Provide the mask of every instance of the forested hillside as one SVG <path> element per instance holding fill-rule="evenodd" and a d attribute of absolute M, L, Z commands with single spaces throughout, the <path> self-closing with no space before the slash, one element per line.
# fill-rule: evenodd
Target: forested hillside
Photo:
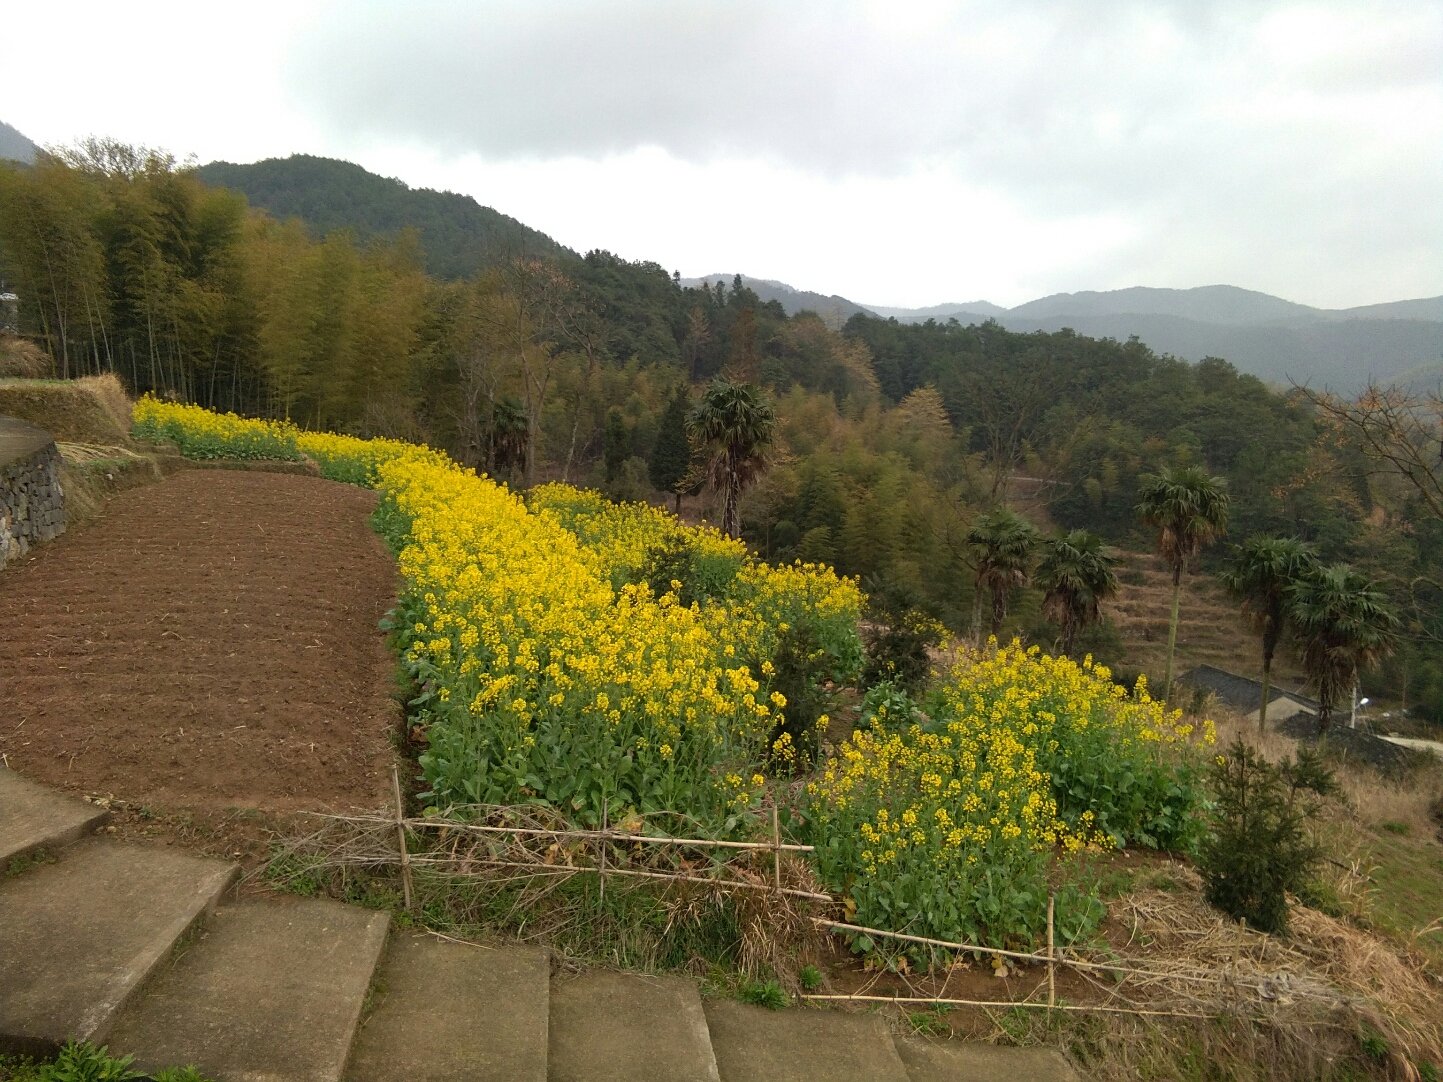
<path fill-rule="evenodd" d="M 62 376 L 114 370 L 131 389 L 314 427 L 424 441 L 522 488 L 556 477 L 597 487 L 618 498 L 696 500 L 705 475 L 686 421 L 712 378 L 723 372 L 775 410 L 776 426 L 748 469 L 757 482 L 741 496 L 743 537 L 770 560 L 824 560 L 859 578 L 884 614 L 917 609 L 969 631 L 983 574 L 975 532 L 991 511 L 1010 506 L 1043 530 L 1082 528 L 1136 552 L 1156 542 L 1136 514 L 1143 479 L 1163 467 L 1196 466 L 1225 480 L 1232 497 L 1228 543 L 1259 533 L 1307 539 L 1326 561 L 1346 560 L 1381 583 L 1409 622 L 1389 665 L 1369 679 L 1437 712 L 1443 699 L 1442 607 L 1431 578 L 1443 563 L 1443 515 L 1348 432 L 1329 425 L 1305 396 L 1279 394 L 1220 358 L 1191 364 L 1159 355 L 1137 341 L 1095 340 L 1070 331 L 1018 333 L 993 322 L 909 325 L 858 314 L 839 329 L 761 298 L 742 281 L 687 289 L 659 265 L 592 251 L 583 258 L 476 257 L 485 270 L 454 277 L 428 273 L 418 238 L 320 234 L 274 217 L 161 156 L 101 142 L 24 169 L 0 165 L 0 271 L 22 297 L 22 330 L 50 351 Z M 1013 589 L 999 628 L 1050 643 L 1058 636 L 1036 588 Z M 1105 625 L 1084 630 L 1077 645 L 1117 661 L 1118 637 Z M 1231 550 L 1216 543 L 1203 556 L 1216 564 Z M 719 518 L 709 495 L 691 505 Z M 396 210 L 391 226 L 419 225 Z"/>
<path fill-rule="evenodd" d="M 336 230 L 350 230 L 363 242 L 374 238 L 393 240 L 407 228 L 417 231 L 424 269 L 433 276 L 448 279 L 462 278 L 517 257 L 564 258 L 576 255 L 542 233 L 477 202 L 469 196 L 426 189 L 413 189 L 398 180 L 379 177 L 350 162 L 299 154 L 283 159 L 269 159 L 252 164 L 208 163 L 195 172 L 207 185 L 230 188 L 243 194 L 251 204 L 282 220 L 294 217 L 304 220 L 320 238 Z"/>

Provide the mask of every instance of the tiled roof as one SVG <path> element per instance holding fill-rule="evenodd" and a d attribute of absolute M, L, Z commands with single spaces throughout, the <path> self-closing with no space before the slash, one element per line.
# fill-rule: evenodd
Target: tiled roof
<path fill-rule="evenodd" d="M 1220 701 L 1232 708 L 1246 712 L 1257 710 L 1261 696 L 1261 683 L 1208 665 L 1200 665 L 1178 679 L 1177 684 L 1205 689 L 1216 695 Z M 1317 711 L 1321 704 L 1294 691 L 1274 686 L 1269 689 L 1269 705 L 1285 695 Z"/>

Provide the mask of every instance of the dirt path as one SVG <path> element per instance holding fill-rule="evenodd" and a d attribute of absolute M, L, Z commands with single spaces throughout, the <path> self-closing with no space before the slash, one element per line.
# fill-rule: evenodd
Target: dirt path
<path fill-rule="evenodd" d="M 376 625 L 396 593 L 394 563 L 366 522 L 376 497 L 364 490 L 307 477 L 216 471 L 184 472 L 115 500 L 100 523 L 41 548 L 0 573 L 0 752 L 12 768 L 39 781 L 84 794 L 112 794 L 145 817 L 185 809 L 207 816 L 378 806 L 387 792 L 397 706 L 390 696 L 392 663 Z"/>

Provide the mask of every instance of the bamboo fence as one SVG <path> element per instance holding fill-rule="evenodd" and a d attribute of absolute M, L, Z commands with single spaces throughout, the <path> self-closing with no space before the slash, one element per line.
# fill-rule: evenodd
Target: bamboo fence
<path fill-rule="evenodd" d="M 611 825 L 605 807 L 600 829 L 534 824 L 537 808 L 450 808 L 444 815 L 407 817 L 397 775 L 393 775 L 394 808 L 390 814 L 311 815 L 324 823 L 320 831 L 294 846 L 312 860 L 308 867 L 400 867 L 405 907 L 414 907 L 414 872 L 425 869 L 449 876 L 490 876 L 503 871 L 524 879 L 596 874 L 602 892 L 609 877 L 692 884 L 718 891 L 760 891 L 836 910 L 844 906 L 839 896 L 785 884 L 783 856 L 800 857 L 815 851 L 813 846 L 782 841 L 778 809 L 771 809 L 769 839 L 749 841 L 644 833 Z M 1056 945 L 1054 897 L 1048 896 L 1046 952 L 1028 952 L 934 938 L 811 915 L 805 918 L 819 929 L 935 948 L 961 958 L 991 956 L 1017 969 L 1018 964 L 1047 967 L 1045 981 L 1025 999 L 961 999 L 942 995 L 804 994 L 806 1000 L 997 1008 L 1016 1007 L 1174 1017 L 1209 1018 L 1269 1010 L 1285 988 L 1286 1000 L 1330 1008 L 1357 1001 L 1329 983 L 1292 972 L 1118 957 L 1094 961 Z M 1096 1003 L 1058 1003 L 1057 971 L 1060 966 L 1083 978 L 1098 995 Z M 671 850 L 679 866 L 621 867 L 607 856 L 612 847 L 626 847 L 644 864 L 648 854 Z M 713 852 L 707 875 L 690 858 Z M 769 854 L 768 875 L 756 872 L 756 854 Z M 407 837 L 431 837 L 431 845 L 410 846 Z M 1128 998 L 1127 994 L 1152 997 L 1147 1006 Z M 1045 987 L 1045 1003 L 1032 999 Z M 806 885 L 809 875 L 792 876 Z"/>

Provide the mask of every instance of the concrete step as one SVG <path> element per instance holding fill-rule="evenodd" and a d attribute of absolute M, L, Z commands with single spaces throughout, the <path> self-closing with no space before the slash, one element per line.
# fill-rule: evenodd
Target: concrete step
<path fill-rule="evenodd" d="M 720 1082 L 697 984 L 687 979 L 595 970 L 579 977 L 552 981 L 550 1012 L 548 1077 L 551 1082 Z"/>
<path fill-rule="evenodd" d="M 94 840 L 76 844 L 61 860 L 0 883 L 0 1025 L 0 1045 L 12 1052 L 40 1055 L 53 1050 L 69 1038 L 103 1041 L 118 1011 L 202 915 L 212 909 L 238 873 L 236 866 L 160 848 L 145 848 Z"/>
<path fill-rule="evenodd" d="M 111 1045 L 135 1056 L 139 1068 L 153 1070 L 175 1064 L 194 1064 L 205 1076 L 235 1082 L 339 1082 L 388 929 L 387 914 L 324 900 L 285 899 L 222 906 L 204 931 L 121 1012 L 110 1034 Z"/>
<path fill-rule="evenodd" d="M 24 778 L 0 765 L 0 871 L 12 860 L 25 857 L 41 849 L 54 849 L 68 844 L 88 834 L 108 818 L 108 811 L 66 796 Z"/>
<path fill-rule="evenodd" d="M 993 1045 L 955 1041 L 928 1041 L 917 1037 L 897 1041 L 897 1047 L 912 1082 L 1078 1082 L 1083 1080 L 1059 1052 L 1051 1049 L 998 1047 Z"/>
<path fill-rule="evenodd" d="M 373 1001 L 354 1044 L 346 1079 L 356 1082 L 546 1082 L 549 1015 L 550 965 L 545 949 L 481 947 L 443 941 L 430 935 L 393 934 L 377 972 Z"/>
<path fill-rule="evenodd" d="M 908 1075 L 882 1017 L 874 1013 L 849 1013 L 800 1007 L 774 1011 L 729 1000 L 709 1000 L 705 1009 L 713 1046 L 722 1082 L 743 1082 L 762 1078 L 774 1082 L 908 1082 Z"/>

